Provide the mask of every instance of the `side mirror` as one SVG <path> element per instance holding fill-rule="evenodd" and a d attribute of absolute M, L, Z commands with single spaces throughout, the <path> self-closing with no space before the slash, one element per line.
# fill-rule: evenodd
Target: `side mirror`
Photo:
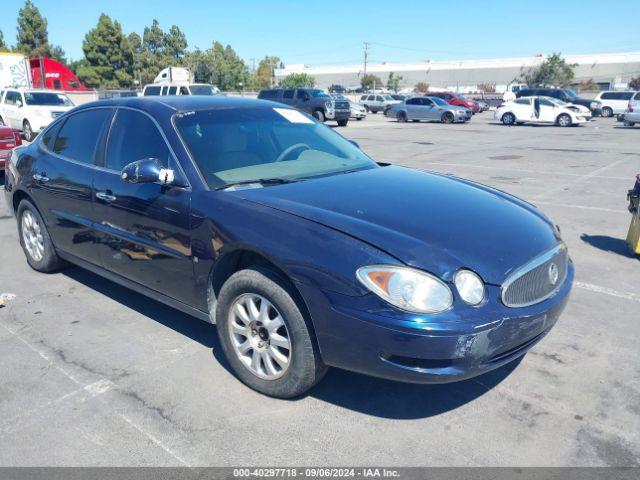
<path fill-rule="evenodd" d="M 18 100 L 17 99 L 16 104 L 18 108 L 22 108 L 23 106 L 23 104 L 22 100 Z"/>
<path fill-rule="evenodd" d="M 173 170 L 163 168 L 157 159 L 150 158 L 133 162 L 125 166 L 120 174 L 123 181 L 134 184 L 151 183 L 160 183 L 164 185 L 169 185 L 173 183 L 175 175 Z"/>
<path fill-rule="evenodd" d="M 360 149 L 360 145 L 355 141 L 353 140 L 349 140 L 349 142 L 357 148 Z"/>

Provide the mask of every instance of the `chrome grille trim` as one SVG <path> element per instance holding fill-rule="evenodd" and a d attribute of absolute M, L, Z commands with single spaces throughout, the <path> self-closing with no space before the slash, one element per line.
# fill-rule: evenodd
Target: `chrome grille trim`
<path fill-rule="evenodd" d="M 569 260 L 567 248 L 564 243 L 559 243 L 553 247 L 514 271 L 505 281 L 501 288 L 501 298 L 504 305 L 513 308 L 519 308 L 533 305 L 541 302 L 555 295 L 563 285 L 568 273 L 569 265 Z M 547 265 L 553 259 L 557 259 L 556 265 L 559 271 L 559 276 L 556 284 L 551 290 L 545 291 L 536 291 L 538 287 L 544 287 L 544 283 L 540 282 L 541 278 L 546 278 L 547 272 L 547 268 L 539 268 Z M 513 295 L 513 290 L 509 289 L 513 286 L 520 289 L 515 293 L 522 297 L 517 303 L 512 297 L 511 302 L 508 297 Z M 522 285 L 513 285 L 519 280 L 527 276 L 533 277 L 531 281 Z M 525 301 L 524 297 L 530 297 Z"/>

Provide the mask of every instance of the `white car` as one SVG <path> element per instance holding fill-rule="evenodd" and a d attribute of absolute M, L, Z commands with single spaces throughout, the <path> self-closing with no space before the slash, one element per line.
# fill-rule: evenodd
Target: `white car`
<path fill-rule="evenodd" d="M 523 97 L 510 101 L 506 102 L 499 106 L 494 115 L 494 118 L 506 125 L 511 125 L 525 123 L 554 124 L 565 127 L 588 122 L 592 116 L 591 111 L 587 108 L 580 105 L 570 104 L 554 98 L 541 96 L 535 96 L 531 97 Z"/>
<path fill-rule="evenodd" d="M 8 88 L 4 90 L 0 99 L 0 125 L 5 125 L 22 131 L 27 141 L 33 141 L 38 133 L 58 117 L 74 107 L 73 102 L 63 93 L 49 90 Z"/>
<path fill-rule="evenodd" d="M 600 101 L 602 104 L 602 117 L 610 117 L 614 115 L 621 114 L 626 111 L 629 101 L 634 97 L 635 91 L 603 91 L 598 94 L 595 99 Z"/>

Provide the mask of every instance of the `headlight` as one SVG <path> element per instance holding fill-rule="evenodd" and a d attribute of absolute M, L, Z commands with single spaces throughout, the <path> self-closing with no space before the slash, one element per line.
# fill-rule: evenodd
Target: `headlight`
<path fill-rule="evenodd" d="M 591 102 L 590 107 L 591 109 L 595 109 L 599 107 L 599 106 L 598 102 Z"/>
<path fill-rule="evenodd" d="M 454 277 L 454 283 L 462 300 L 466 303 L 473 306 L 479 305 L 483 300 L 485 296 L 485 287 L 483 281 L 477 274 L 469 270 L 459 270 Z"/>
<path fill-rule="evenodd" d="M 361 283 L 371 291 L 386 301 L 403 310 L 418 313 L 438 313 L 449 309 L 453 303 L 453 296 L 448 286 L 438 278 L 425 272 L 407 267 L 403 267 L 379 265 L 361 267 L 356 274 Z"/>
<path fill-rule="evenodd" d="M 325 106 L 327 109 L 332 110 L 334 109 L 334 105 L 333 102 L 329 101 L 328 100 L 325 104 Z"/>

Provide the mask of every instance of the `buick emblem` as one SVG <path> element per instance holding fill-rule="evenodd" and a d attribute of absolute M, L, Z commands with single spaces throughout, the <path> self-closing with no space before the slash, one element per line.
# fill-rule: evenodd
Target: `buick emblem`
<path fill-rule="evenodd" d="M 557 265 L 555 263 L 551 263 L 549 267 L 548 272 L 549 279 L 552 285 L 555 285 L 557 282 L 559 277 L 559 273 Z"/>

